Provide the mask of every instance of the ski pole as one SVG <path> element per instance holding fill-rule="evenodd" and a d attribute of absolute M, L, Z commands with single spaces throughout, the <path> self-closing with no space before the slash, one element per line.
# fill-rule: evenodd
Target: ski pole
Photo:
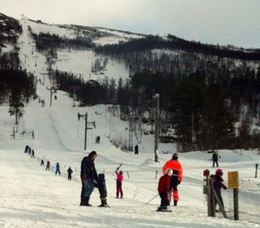
<path fill-rule="evenodd" d="M 146 204 L 147 204 L 157 197 L 158 195 L 157 193 L 155 196 L 150 199 L 150 200 L 145 203 Z"/>

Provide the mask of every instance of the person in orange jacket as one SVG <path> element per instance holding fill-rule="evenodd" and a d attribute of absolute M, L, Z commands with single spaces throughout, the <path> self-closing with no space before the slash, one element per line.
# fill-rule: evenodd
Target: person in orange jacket
<path fill-rule="evenodd" d="M 174 174 L 177 174 L 177 179 L 176 181 L 176 176 L 173 175 L 172 178 L 172 186 L 173 194 L 174 206 L 177 206 L 177 204 L 179 200 L 179 193 L 177 187 L 177 185 L 181 183 L 183 179 L 183 167 L 181 163 L 179 162 L 178 158 L 178 154 L 176 153 L 174 153 L 171 160 L 167 161 L 164 165 L 162 169 L 163 173 L 165 174 L 168 169 L 172 169 Z"/>

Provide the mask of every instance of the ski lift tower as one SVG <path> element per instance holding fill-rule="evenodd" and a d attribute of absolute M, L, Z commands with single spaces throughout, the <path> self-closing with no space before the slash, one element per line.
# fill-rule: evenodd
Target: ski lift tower
<path fill-rule="evenodd" d="M 158 146 L 159 130 L 159 119 L 158 121 L 159 113 L 159 106 L 160 108 L 159 99 L 159 93 L 156 93 L 153 98 L 156 100 L 155 111 L 155 128 L 154 137 L 155 135 L 154 142 L 154 157 L 155 155 L 154 160 L 156 162 L 158 162 Z"/>
<path fill-rule="evenodd" d="M 133 114 L 131 111 L 129 121 L 129 140 L 128 149 L 129 151 L 133 151 L 133 144 L 134 128 L 134 121 Z"/>

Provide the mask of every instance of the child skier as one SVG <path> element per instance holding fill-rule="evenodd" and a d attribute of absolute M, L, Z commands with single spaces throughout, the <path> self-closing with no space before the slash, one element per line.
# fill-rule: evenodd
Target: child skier
<path fill-rule="evenodd" d="M 60 168 L 60 166 L 58 162 L 56 163 L 56 167 L 55 176 L 58 172 L 59 175 L 61 175 Z"/>
<path fill-rule="evenodd" d="M 101 173 L 101 174 L 98 175 L 98 178 L 97 185 L 100 195 L 101 205 L 100 203 L 99 207 L 110 207 L 107 204 L 107 198 L 106 200 L 107 194 L 107 190 L 106 186 L 105 175 Z"/>
<path fill-rule="evenodd" d="M 213 178 L 213 187 L 219 200 L 221 204 L 220 206 L 219 204 L 219 209 L 222 206 L 224 210 L 224 204 L 221 192 L 222 187 L 223 189 L 227 189 L 227 188 L 225 184 L 223 184 L 223 180 L 224 181 L 222 177 L 223 175 L 223 170 L 221 169 L 217 169 L 215 173 L 215 176 Z M 216 204 L 217 206 L 217 203 Z"/>
<path fill-rule="evenodd" d="M 157 211 L 168 211 L 168 207 L 170 204 L 171 193 L 172 181 L 172 170 L 170 169 L 168 169 L 164 175 L 160 177 L 158 185 L 158 192 L 161 199 L 161 202 L 160 207 L 158 207 Z"/>
<path fill-rule="evenodd" d="M 115 172 L 117 176 L 116 183 L 116 198 L 118 198 L 120 194 L 120 198 L 124 198 L 123 197 L 122 182 L 124 178 L 123 173 L 123 172 L 121 169 L 118 173 L 118 171 L 121 166 L 120 164 L 119 168 L 118 166 Z"/>
<path fill-rule="evenodd" d="M 72 175 L 73 171 L 70 166 L 67 170 L 68 176 L 68 180 L 71 180 L 72 179 Z"/>
<path fill-rule="evenodd" d="M 50 161 L 48 159 L 46 166 L 46 170 L 50 170 Z"/>
<path fill-rule="evenodd" d="M 41 161 L 40 166 L 44 166 L 44 160 L 42 158 Z"/>

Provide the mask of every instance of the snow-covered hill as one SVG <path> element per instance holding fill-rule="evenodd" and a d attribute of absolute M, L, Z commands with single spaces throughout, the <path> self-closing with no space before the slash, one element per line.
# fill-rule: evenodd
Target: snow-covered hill
<path fill-rule="evenodd" d="M 232 190 L 228 190 L 223 193 L 226 207 L 230 219 L 223 219 L 219 213 L 216 218 L 208 218 L 205 197 L 202 193 L 203 183 L 203 170 L 207 168 L 214 174 L 215 168 L 211 168 L 210 153 L 198 151 L 179 155 L 185 170 L 185 178 L 179 188 L 181 197 L 178 207 L 172 207 L 173 213 L 159 213 L 154 211 L 159 204 L 159 197 L 156 196 L 158 179 L 161 174 L 161 169 L 164 162 L 171 158 L 171 154 L 176 151 L 175 144 L 165 144 L 159 143 L 159 164 L 153 161 L 153 135 L 143 136 L 140 144 L 134 136 L 134 145 L 139 144 L 140 151 L 139 155 L 135 155 L 131 152 L 126 152 L 113 145 L 110 141 L 115 141 L 121 144 L 129 144 L 129 129 L 128 122 L 121 121 L 117 112 L 112 113 L 110 106 L 100 105 L 92 107 L 73 107 L 73 100 L 61 91 L 57 91 L 55 99 L 50 100 L 50 89 L 52 85 L 47 76 L 46 56 L 35 49 L 35 45 L 28 29 L 29 24 L 36 31 L 32 24 L 39 26 L 46 26 L 46 30 L 50 31 L 51 26 L 22 19 L 21 24 L 23 28 L 23 32 L 19 39 L 18 44 L 20 49 L 19 54 L 22 68 L 34 73 L 37 84 L 37 93 L 39 99 L 30 101 L 25 108 L 25 113 L 18 126 L 14 125 L 14 119 L 8 115 L 8 106 L 4 105 L 0 106 L 0 187 L 1 191 L 0 204 L 0 227 L 202 227 L 259 227 L 259 221 L 260 199 L 259 195 L 260 181 L 254 178 L 255 163 L 260 163 L 260 157 L 257 151 L 220 151 L 221 158 L 220 165 L 225 174 L 224 178 L 227 182 L 227 172 L 237 170 L 240 174 L 240 221 L 232 222 Z M 94 191 L 91 200 L 93 207 L 89 208 L 79 206 L 81 185 L 79 177 L 81 159 L 91 150 L 97 150 L 96 167 L 99 173 L 104 172 L 106 176 L 109 208 L 100 208 L 96 207 L 100 203 L 98 191 Z M 89 50 L 79 51 L 58 51 L 58 58 L 53 67 L 89 78 L 127 76 L 128 71 L 118 64 L 108 62 L 104 75 L 91 72 L 91 63 L 95 61 L 97 57 Z M 121 162 L 125 177 L 123 185 L 124 199 L 115 199 L 115 169 Z M 87 151 L 84 151 L 84 119 L 78 120 L 78 113 L 83 114 L 88 113 L 88 122 L 95 122 L 96 127 L 87 131 Z M 62 176 L 58 176 L 40 166 L 40 158 L 45 161 L 50 160 L 52 167 L 58 161 L 61 165 Z M 52 30 L 72 37 L 72 30 L 55 26 Z M 23 152 L 26 144 L 35 150 L 36 158 L 32 158 Z M 66 170 L 70 165 L 74 170 L 72 182 L 66 179 Z M 102 141 L 98 144 L 94 143 L 96 136 L 100 136 Z"/>

